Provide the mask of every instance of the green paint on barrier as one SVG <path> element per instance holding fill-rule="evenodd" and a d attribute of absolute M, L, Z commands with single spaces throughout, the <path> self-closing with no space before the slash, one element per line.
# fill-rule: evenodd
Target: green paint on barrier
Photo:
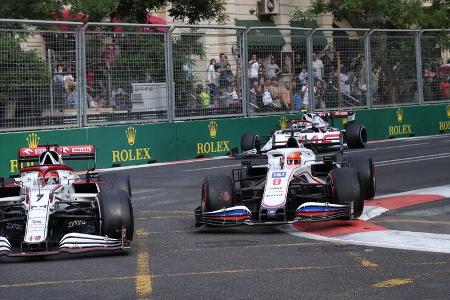
<path fill-rule="evenodd" d="M 154 161 L 162 162 L 200 157 L 208 157 L 226 155 L 234 148 L 240 148 L 240 140 L 242 135 L 247 132 L 254 132 L 262 136 L 270 136 L 275 129 L 287 127 L 290 119 L 301 118 L 297 113 L 292 115 L 262 116 L 250 118 L 221 119 L 189 121 L 169 123 L 112 126 L 45 131 L 47 130 L 0 134 L 1 147 L 0 152 L 0 176 L 7 176 L 17 173 L 19 167 L 17 161 L 17 152 L 20 147 L 31 147 L 44 144 L 74 145 L 79 144 L 94 144 L 97 150 L 97 168 L 105 168 L 117 165 L 123 166 L 150 163 Z M 408 136 L 419 136 L 450 132 L 450 104 L 435 104 L 437 105 L 414 106 L 395 108 L 384 108 L 356 111 L 356 123 L 362 124 L 366 126 L 370 140 L 375 140 Z M 78 162 L 69 162 L 77 169 L 84 169 L 90 166 L 87 162 Z M 345 120 L 337 119 L 333 125 L 339 128 L 343 128 Z"/>

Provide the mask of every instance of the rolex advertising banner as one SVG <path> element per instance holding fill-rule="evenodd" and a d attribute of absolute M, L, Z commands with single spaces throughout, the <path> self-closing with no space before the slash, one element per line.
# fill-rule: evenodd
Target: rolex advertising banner
<path fill-rule="evenodd" d="M 0 176 L 6 176 L 17 174 L 19 167 L 17 160 L 17 152 L 20 147 L 27 147 L 31 148 L 41 145 L 51 144 L 66 145 L 78 145 L 93 144 L 96 148 L 97 154 L 96 164 L 97 168 L 107 168 L 115 166 L 122 166 L 187 159 L 227 155 L 235 147 L 239 148 L 242 134 L 249 132 L 254 132 L 260 135 L 269 136 L 275 129 L 288 127 L 288 119 L 300 118 L 300 115 L 266 116 L 247 118 L 205 120 L 150 124 L 96 127 L 48 131 L 44 130 L 13 133 L 0 133 Z M 434 105 L 388 108 L 356 111 L 356 123 L 366 126 L 370 140 L 376 140 L 402 137 L 428 135 L 442 133 L 450 133 L 450 105 L 438 104 Z M 84 169 L 92 166 L 94 162 L 77 162 L 67 162 L 77 169 Z M 335 119 L 332 126 L 343 129 L 346 119 Z"/>

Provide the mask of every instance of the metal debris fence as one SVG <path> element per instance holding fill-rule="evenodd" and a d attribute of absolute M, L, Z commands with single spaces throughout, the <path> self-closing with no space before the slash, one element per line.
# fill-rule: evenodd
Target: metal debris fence
<path fill-rule="evenodd" d="M 243 27 L 239 26 L 130 24 L 122 23 L 92 23 L 16 20 L 0 19 L 0 131 L 13 131 L 31 129 L 78 127 L 112 124 L 145 123 L 207 118 L 235 117 L 292 112 L 304 109 L 315 111 L 385 107 L 450 101 L 450 30 L 397 30 L 342 28 Z"/>

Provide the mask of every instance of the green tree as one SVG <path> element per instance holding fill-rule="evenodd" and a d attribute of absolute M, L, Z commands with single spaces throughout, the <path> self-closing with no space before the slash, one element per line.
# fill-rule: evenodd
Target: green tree
<path fill-rule="evenodd" d="M 404 29 L 413 27 L 424 28 L 450 28 L 450 0 L 433 0 L 431 6 L 423 6 L 423 1 L 417 0 L 394 1 L 390 0 L 313 0 L 311 12 L 316 15 L 324 13 L 332 13 L 337 20 L 344 19 L 348 20 L 354 27 Z"/>
<path fill-rule="evenodd" d="M 171 7 L 168 11 L 170 16 L 177 20 L 193 24 L 204 20 L 211 21 L 223 21 L 226 17 L 224 0 L 128 0 L 62 0 L 58 1 L 52 0 L 42 0 L 38 1 L 34 0 L 2 0 L 0 3 L 0 18 L 27 19 L 54 19 L 56 14 L 64 7 L 70 6 L 73 14 L 81 13 L 87 16 L 87 21 L 101 21 L 113 17 L 117 17 L 128 22 L 144 23 L 146 19 L 147 13 L 149 11 L 166 7 L 171 3 Z"/>

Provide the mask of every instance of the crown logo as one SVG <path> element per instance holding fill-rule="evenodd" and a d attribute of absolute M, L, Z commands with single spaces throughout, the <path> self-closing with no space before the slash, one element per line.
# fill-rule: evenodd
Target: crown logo
<path fill-rule="evenodd" d="M 128 144 L 131 146 L 132 145 L 134 145 L 136 138 L 136 129 L 133 127 L 131 126 L 127 128 L 125 132 L 127 137 Z"/>
<path fill-rule="evenodd" d="M 209 133 L 211 138 L 215 138 L 217 135 L 217 131 L 218 125 L 215 121 L 211 121 L 208 126 L 209 130 Z"/>
<path fill-rule="evenodd" d="M 399 107 L 396 112 L 397 120 L 400 124 L 403 120 L 403 109 Z"/>
<path fill-rule="evenodd" d="M 34 148 L 38 147 L 40 138 L 36 133 L 33 133 L 29 134 L 27 138 L 26 137 L 27 143 L 29 148 Z"/>
<path fill-rule="evenodd" d="M 450 104 L 446 106 L 447 113 L 447 117 L 450 118 Z"/>
<path fill-rule="evenodd" d="M 280 128 L 282 129 L 286 129 L 288 125 L 288 120 L 286 116 L 282 116 L 279 121 Z"/>

